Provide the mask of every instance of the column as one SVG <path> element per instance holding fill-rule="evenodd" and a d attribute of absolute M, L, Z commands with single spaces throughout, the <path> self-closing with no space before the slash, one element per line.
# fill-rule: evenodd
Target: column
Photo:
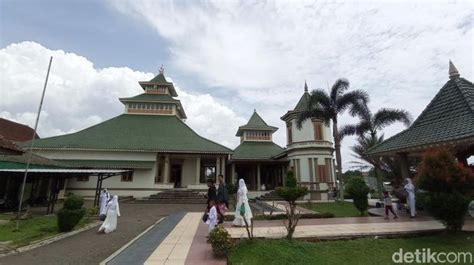
<path fill-rule="evenodd" d="M 169 156 L 167 153 L 165 156 L 164 169 L 164 173 L 163 171 L 164 177 L 163 183 L 169 183 L 170 179 L 170 165 Z"/>
<path fill-rule="evenodd" d="M 200 184 L 200 175 L 201 161 L 201 157 L 199 156 L 197 156 L 196 161 L 196 177 L 195 184 Z"/>
<path fill-rule="evenodd" d="M 401 153 L 403 154 L 399 154 L 400 160 L 401 173 L 403 178 L 403 180 L 410 177 L 409 168 L 408 162 L 407 153 Z"/>
<path fill-rule="evenodd" d="M 220 173 L 220 157 L 219 155 L 216 159 L 216 173 L 215 171 L 216 175 L 215 173 L 216 180 L 217 182 L 217 177 Z"/>
<path fill-rule="evenodd" d="M 257 164 L 257 190 L 260 191 L 261 189 L 261 179 L 260 164 Z"/>
<path fill-rule="evenodd" d="M 234 184 L 236 183 L 235 178 L 235 165 L 236 164 L 232 163 L 231 168 L 231 183 Z"/>

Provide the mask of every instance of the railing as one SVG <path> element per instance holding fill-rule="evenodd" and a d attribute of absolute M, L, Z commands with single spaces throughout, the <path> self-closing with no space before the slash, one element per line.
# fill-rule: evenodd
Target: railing
<path fill-rule="evenodd" d="M 333 191 L 335 186 L 333 182 L 299 182 L 298 185 L 302 187 L 306 187 L 309 189 L 307 190 L 316 191 Z"/>

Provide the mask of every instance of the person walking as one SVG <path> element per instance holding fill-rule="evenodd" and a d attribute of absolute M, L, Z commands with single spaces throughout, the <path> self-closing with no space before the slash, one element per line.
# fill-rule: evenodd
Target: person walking
<path fill-rule="evenodd" d="M 410 178 L 406 178 L 406 183 L 404 187 L 405 191 L 408 193 L 407 198 L 407 204 L 411 219 L 412 217 L 413 219 L 416 215 L 416 210 L 415 191 L 415 187 L 413 184 L 411 179 Z"/>
<path fill-rule="evenodd" d="M 227 188 L 224 178 L 222 174 L 221 173 L 218 177 L 218 183 L 217 196 L 218 206 L 222 213 L 224 214 L 225 212 L 229 207 L 228 200 L 229 202 L 229 197 Z"/>
<path fill-rule="evenodd" d="M 98 232 L 109 233 L 115 231 L 117 227 L 117 220 L 120 215 L 120 212 L 118 200 L 118 196 L 114 195 L 112 200 L 108 203 L 107 208 L 105 221 L 103 222 L 98 231 Z"/>
<path fill-rule="evenodd" d="M 237 192 L 237 202 L 236 206 L 235 217 L 233 221 L 233 225 L 236 226 L 245 226 L 245 224 L 244 217 L 247 222 L 248 226 L 249 225 L 251 224 L 251 220 L 253 217 L 250 206 L 249 206 L 247 194 L 248 192 L 244 179 L 240 179 L 239 182 L 239 188 Z M 245 213 L 242 217 L 241 212 Z"/>
<path fill-rule="evenodd" d="M 396 213 L 394 212 L 392 204 L 392 199 L 388 192 L 389 191 L 384 191 L 383 194 L 384 198 L 385 214 L 385 219 L 389 219 L 389 211 L 394 215 L 394 219 L 397 219 L 398 217 Z"/>
<path fill-rule="evenodd" d="M 207 205 L 209 205 L 210 201 L 217 201 L 217 194 L 215 184 L 213 179 L 208 179 L 207 183 L 208 187 L 207 198 Z"/>
<path fill-rule="evenodd" d="M 109 202 L 110 198 L 110 194 L 105 188 L 101 191 L 99 203 L 100 201 L 99 219 L 102 221 L 104 221 L 106 217 L 107 207 L 107 203 Z"/>

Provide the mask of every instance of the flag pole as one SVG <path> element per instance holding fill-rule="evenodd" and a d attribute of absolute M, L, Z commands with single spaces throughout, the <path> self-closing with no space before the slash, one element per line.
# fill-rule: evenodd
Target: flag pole
<path fill-rule="evenodd" d="M 46 89 L 49 77 L 50 70 L 53 58 L 51 55 L 48 68 L 44 85 L 40 102 L 36 118 L 34 130 L 28 151 L 27 157 L 28 155 L 28 157 L 26 166 L 23 179 L 19 204 L 18 209 L 18 213 L 16 225 L 16 230 L 19 230 L 20 218 L 21 211 L 24 194 L 24 191 L 27 179 L 28 173 L 29 168 L 31 160 L 33 146 L 39 121 L 41 111 L 45 94 Z"/>

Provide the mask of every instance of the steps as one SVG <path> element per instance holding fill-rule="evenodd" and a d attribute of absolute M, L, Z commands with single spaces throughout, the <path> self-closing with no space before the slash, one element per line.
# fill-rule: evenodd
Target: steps
<path fill-rule="evenodd" d="M 260 200 L 267 201 L 283 201 L 283 199 L 275 192 L 277 191 L 272 191 L 264 195 L 259 197 L 258 199 Z"/>
<path fill-rule="evenodd" d="M 166 191 L 160 192 L 156 194 L 153 194 L 148 197 L 140 199 L 135 200 L 135 203 L 140 203 L 163 204 L 206 204 L 207 200 L 205 196 L 196 191 L 190 190 L 168 190 Z"/>

